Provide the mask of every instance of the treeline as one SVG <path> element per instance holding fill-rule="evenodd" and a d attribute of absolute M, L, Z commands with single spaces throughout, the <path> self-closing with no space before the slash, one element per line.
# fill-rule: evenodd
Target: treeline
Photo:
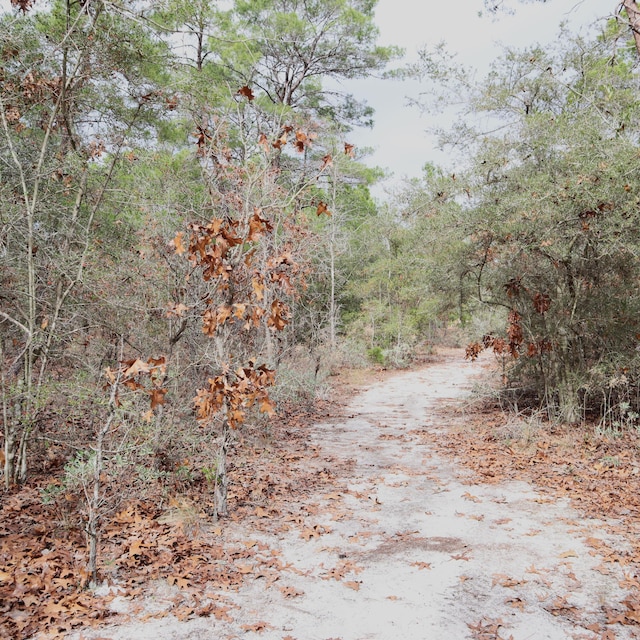
<path fill-rule="evenodd" d="M 452 130 L 441 132 L 442 142 L 464 151 L 459 171 L 452 175 L 436 169 L 426 174 L 410 206 L 415 227 L 447 248 L 440 256 L 451 287 L 457 281 L 461 312 L 476 315 L 481 308 L 497 313 L 467 348 L 470 358 L 489 348 L 504 360 L 507 384 L 520 404 L 543 409 L 548 418 L 573 423 L 592 418 L 604 429 L 615 432 L 637 424 L 640 407 L 639 249 L 638 218 L 640 212 L 638 51 L 625 12 L 601 23 L 595 35 L 585 37 L 562 31 L 556 45 L 504 51 L 485 79 L 477 83 L 468 71 L 451 65 L 448 53 L 441 48 L 425 51 L 416 71 L 431 81 L 436 100 L 464 103 L 466 111 Z"/>

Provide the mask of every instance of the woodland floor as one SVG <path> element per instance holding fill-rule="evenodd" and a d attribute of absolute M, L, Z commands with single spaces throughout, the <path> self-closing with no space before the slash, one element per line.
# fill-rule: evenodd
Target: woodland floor
<path fill-rule="evenodd" d="M 640 637 L 640 441 L 634 432 L 615 437 L 598 434 L 594 427 L 562 428 L 514 417 L 472 390 L 473 385 L 489 388 L 491 360 L 467 364 L 461 351 L 443 351 L 422 367 L 401 373 L 382 372 L 355 391 L 334 384 L 335 401 L 318 403 L 314 419 L 304 412 L 286 417 L 268 434 L 250 434 L 234 454 L 232 517 L 212 524 L 204 514 L 210 497 L 192 489 L 166 503 L 150 500 L 129 503 L 117 513 L 105 532 L 101 572 L 105 583 L 95 592 L 77 589 L 84 556 L 81 535 L 60 533 L 51 508 L 43 505 L 36 487 L 3 496 L 0 518 L 0 632 L 1 638 L 62 637 L 74 640 L 224 640 L 233 638 L 287 640 L 627 639 Z"/>

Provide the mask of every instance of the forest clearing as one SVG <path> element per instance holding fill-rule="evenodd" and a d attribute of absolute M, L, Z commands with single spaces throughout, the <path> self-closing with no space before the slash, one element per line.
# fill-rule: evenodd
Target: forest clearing
<path fill-rule="evenodd" d="M 592 24 L 559 23 L 553 41 L 502 45 L 485 71 L 461 63 L 445 42 L 426 42 L 414 52 L 382 41 L 376 0 L 0 0 L 0 636 L 14 640 L 205 637 L 341 640 L 413 638 L 633 638 L 640 627 L 638 552 L 640 386 L 640 7 L 635 0 L 611 1 Z M 394 167 L 370 166 L 371 149 L 354 144 L 358 131 L 376 126 L 374 110 L 356 89 L 366 80 L 420 85 L 407 105 L 418 110 L 448 161 L 423 163 L 418 177 L 403 179 L 376 195 Z M 473 13 L 459 17 L 476 29 L 567 4 L 574 14 L 592 0 L 472 0 Z M 450 21 L 435 1 L 421 4 L 426 20 Z"/>

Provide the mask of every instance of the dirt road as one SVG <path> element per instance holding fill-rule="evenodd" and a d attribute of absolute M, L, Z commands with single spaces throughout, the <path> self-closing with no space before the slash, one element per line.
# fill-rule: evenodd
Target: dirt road
<path fill-rule="evenodd" d="M 581 519 L 564 501 L 553 501 L 521 481 L 492 485 L 477 484 L 452 461 L 436 455 L 419 435 L 426 430 L 441 430 L 432 415 L 435 402 L 465 398 L 481 366 L 453 357 L 420 370 L 394 375 L 352 398 L 346 419 L 337 424 L 316 424 L 311 431 L 317 453 L 311 460 L 301 459 L 298 464 L 316 466 L 319 472 L 340 469 L 334 489 L 311 495 L 297 517 L 273 527 L 273 533 L 251 529 L 249 523 L 231 523 L 226 535 L 251 542 L 278 560 L 278 575 L 255 572 L 248 565 L 245 587 L 223 595 L 232 606 L 227 619 L 204 617 L 179 621 L 167 610 L 164 616 L 76 634 L 74 638 L 219 640 L 229 638 L 293 640 L 458 640 L 463 638 L 528 640 L 590 638 L 633 638 L 632 628 L 606 624 L 606 607 L 625 598 L 622 568 L 603 564 L 594 548 L 596 539 L 622 545 L 606 536 L 599 521 Z M 172 588 L 160 586 L 155 602 L 146 602 L 147 612 L 170 608 Z M 132 606 L 124 597 L 111 605 L 127 612 Z"/>

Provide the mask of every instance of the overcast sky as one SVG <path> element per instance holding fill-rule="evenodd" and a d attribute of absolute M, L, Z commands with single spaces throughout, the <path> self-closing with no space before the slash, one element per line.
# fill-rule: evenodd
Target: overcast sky
<path fill-rule="evenodd" d="M 483 8 L 483 0 L 466 0 L 454 3 L 441 0 L 379 0 L 376 11 L 376 18 L 381 34 L 381 44 L 397 44 L 405 48 L 408 60 L 417 60 L 417 51 L 425 44 L 430 46 L 445 41 L 448 50 L 457 52 L 460 61 L 481 71 L 487 70 L 492 59 L 500 50 L 500 44 L 520 46 L 550 43 L 557 37 L 560 24 L 565 20 L 573 31 L 577 31 L 614 12 L 618 4 L 615 0 L 549 0 L 544 4 L 538 3 L 518 5 L 514 15 L 502 15 L 497 19 L 477 15 Z M 404 176 L 415 177 L 420 175 L 422 166 L 428 161 L 446 165 L 453 161 L 451 157 L 437 150 L 435 138 L 424 132 L 429 126 L 428 116 L 421 116 L 416 108 L 406 107 L 406 95 L 415 97 L 427 88 L 415 82 L 383 81 L 371 79 L 349 83 L 345 88 L 357 97 L 365 98 L 376 111 L 374 129 L 353 132 L 349 140 L 360 146 L 370 146 L 376 149 L 366 164 L 384 166 L 394 172 L 394 178 L 386 183 L 394 185 Z M 383 196 L 382 188 L 376 188 L 376 196 Z"/>

